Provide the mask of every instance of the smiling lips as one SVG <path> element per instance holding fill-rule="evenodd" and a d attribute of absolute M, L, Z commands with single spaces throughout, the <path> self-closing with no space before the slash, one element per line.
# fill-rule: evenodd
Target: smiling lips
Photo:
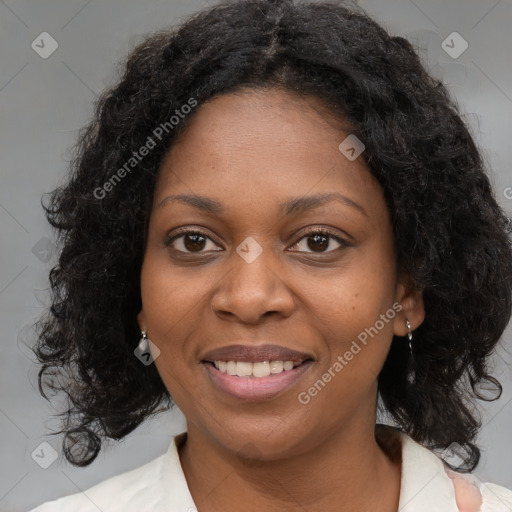
<path fill-rule="evenodd" d="M 206 366 L 212 381 L 216 387 L 238 399 L 254 401 L 272 398 L 293 384 L 311 365 L 313 361 L 311 355 L 276 345 L 249 346 L 245 345 L 231 345 L 207 352 L 202 358 Z"/>

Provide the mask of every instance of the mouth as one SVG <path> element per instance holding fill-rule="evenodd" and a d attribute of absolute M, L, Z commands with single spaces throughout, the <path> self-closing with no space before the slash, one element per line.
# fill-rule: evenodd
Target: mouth
<path fill-rule="evenodd" d="M 294 385 L 297 381 L 314 363 L 314 359 L 311 355 L 275 345 L 247 346 L 240 345 L 234 345 L 211 351 L 204 355 L 201 361 L 206 368 L 211 382 L 215 388 L 239 400 L 250 401 L 259 401 L 274 398 Z"/>

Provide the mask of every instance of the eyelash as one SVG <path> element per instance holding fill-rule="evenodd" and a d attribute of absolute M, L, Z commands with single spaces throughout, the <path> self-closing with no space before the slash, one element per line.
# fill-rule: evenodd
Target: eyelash
<path fill-rule="evenodd" d="M 322 252 L 306 252 L 306 254 L 329 254 L 346 247 L 351 247 L 352 245 L 329 230 L 325 228 L 314 228 L 303 234 L 292 246 L 297 245 L 301 240 L 317 235 L 321 235 L 334 240 L 339 243 L 342 247 Z M 213 241 L 212 238 L 205 233 L 199 230 L 184 229 L 184 230 L 174 234 L 172 237 L 168 237 L 165 243 L 165 245 L 169 247 L 177 239 L 185 235 L 199 235 Z M 189 251 L 183 251 L 175 249 L 177 251 L 184 254 L 202 254 L 201 250 L 197 252 Z M 298 252 L 304 252 L 303 250 Z"/>

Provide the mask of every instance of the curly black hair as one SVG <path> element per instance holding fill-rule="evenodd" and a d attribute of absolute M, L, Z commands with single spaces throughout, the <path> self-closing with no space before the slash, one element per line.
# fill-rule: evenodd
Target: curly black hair
<path fill-rule="evenodd" d="M 473 442 L 482 424 L 472 399 L 496 400 L 502 392 L 501 384 L 489 373 L 488 362 L 511 316 L 512 255 L 506 217 L 494 197 L 482 157 L 456 103 L 442 83 L 429 75 L 409 41 L 388 33 L 359 8 L 338 3 L 246 0 L 224 2 L 192 16 L 180 26 L 148 35 L 127 57 L 119 82 L 98 97 L 92 122 L 81 131 L 66 183 L 52 192 L 45 210 L 49 222 L 57 230 L 60 249 L 59 263 L 50 271 L 52 306 L 38 323 L 38 341 L 34 350 L 40 364 L 39 389 L 48 398 L 47 390 L 65 393 L 69 399 L 62 430 L 64 455 L 73 465 L 88 466 L 101 450 L 102 438 L 122 439 L 148 417 L 174 404 L 154 365 L 144 366 L 133 356 L 141 335 L 135 318 L 141 308 L 140 275 L 155 184 L 162 159 L 204 102 L 218 95 L 246 88 L 268 89 L 278 87 L 298 95 L 318 97 L 333 116 L 348 120 L 365 147 L 363 157 L 384 191 L 392 222 L 399 271 L 423 291 L 426 317 L 413 339 L 414 359 L 402 337 L 395 337 L 377 382 L 385 409 L 405 433 L 430 448 L 443 449 L 456 442 L 467 454 L 458 469 L 469 472 L 477 466 L 481 453 Z M 154 147 L 134 164 L 133 158 L 151 139 Z M 417 380 L 410 384 L 406 375 L 414 368 Z M 168 121 L 179 115 L 179 123 Z"/>

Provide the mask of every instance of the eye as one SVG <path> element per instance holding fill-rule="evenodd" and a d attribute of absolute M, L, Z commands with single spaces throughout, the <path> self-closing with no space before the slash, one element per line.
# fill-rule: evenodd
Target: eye
<path fill-rule="evenodd" d="M 312 253 L 320 253 L 333 252 L 337 249 L 352 246 L 350 244 L 335 234 L 324 228 L 318 228 L 308 232 L 298 241 L 291 247 L 301 247 L 301 241 L 305 240 L 306 242 L 302 244 L 302 247 L 310 248 Z M 333 248 L 335 249 L 325 250 L 331 245 L 330 240 L 334 240 L 339 246 Z M 304 250 L 302 252 L 310 252 Z"/>
<path fill-rule="evenodd" d="M 333 252 L 337 249 L 352 246 L 348 242 L 325 228 L 317 228 L 308 232 L 297 242 L 292 247 L 299 247 L 299 252 L 324 253 L 329 252 Z M 165 245 L 183 253 L 199 253 L 206 252 L 210 250 L 217 251 L 223 249 L 215 249 L 217 246 L 210 237 L 203 232 L 198 230 L 186 230 L 178 233 L 167 239 Z M 339 246 L 326 251 L 331 245 L 332 240 Z M 306 244 L 302 243 L 302 250 L 300 249 L 302 240 L 306 240 Z M 208 241 L 213 245 L 208 249 Z M 305 248 L 312 249 L 306 252 Z"/>
<path fill-rule="evenodd" d="M 189 253 L 197 253 L 206 252 L 204 250 L 207 245 L 207 241 L 211 241 L 213 246 L 217 245 L 203 232 L 195 230 L 186 230 L 188 231 L 183 231 L 167 239 L 165 245 L 174 249 L 180 252 Z M 217 249 L 211 248 L 205 250 L 215 250 Z"/>

